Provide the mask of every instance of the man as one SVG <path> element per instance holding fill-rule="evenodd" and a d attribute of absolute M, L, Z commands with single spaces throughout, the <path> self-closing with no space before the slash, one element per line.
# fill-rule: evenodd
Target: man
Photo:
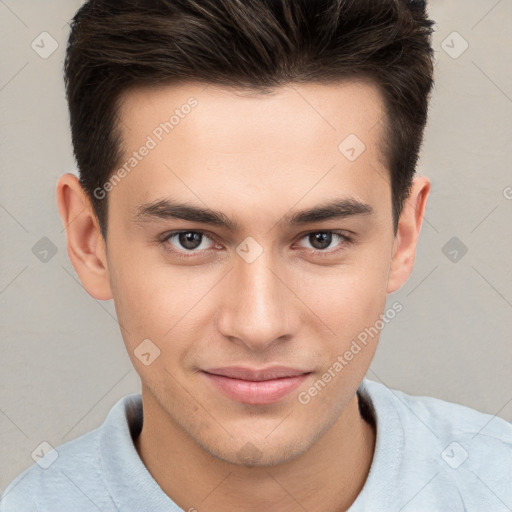
<path fill-rule="evenodd" d="M 87 292 L 98 300 L 113 299 L 126 348 L 141 379 L 142 394 L 121 398 L 98 429 L 57 448 L 58 457 L 31 467 L 8 486 L 0 503 L 0 511 L 100 510 L 106 511 L 417 511 L 510 510 L 512 506 L 512 426 L 504 420 L 434 398 L 408 396 L 365 378 L 382 329 L 403 307 L 397 302 L 386 309 L 386 297 L 403 286 L 410 274 L 430 187 L 427 177 L 414 177 L 432 83 L 431 24 L 423 2 L 344 0 L 155 0 L 143 2 L 98 0 L 85 3 L 73 20 L 65 69 L 74 150 L 81 177 L 65 174 L 57 185 L 58 208 L 67 231 L 69 256 Z"/>

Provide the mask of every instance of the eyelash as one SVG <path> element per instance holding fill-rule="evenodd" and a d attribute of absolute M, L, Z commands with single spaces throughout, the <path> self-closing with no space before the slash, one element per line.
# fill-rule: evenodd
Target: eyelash
<path fill-rule="evenodd" d="M 183 251 L 172 249 L 168 241 L 175 236 L 184 233 L 191 233 L 200 234 L 210 239 L 215 243 L 216 243 L 212 236 L 209 236 L 208 232 L 197 230 L 182 230 L 178 231 L 173 231 L 166 234 L 159 240 L 165 251 L 184 259 L 194 257 L 202 252 L 210 249 L 203 250 Z M 345 233 L 335 230 L 317 230 L 315 231 L 311 231 L 301 236 L 299 240 L 301 240 L 313 234 L 326 233 L 335 234 L 342 238 L 340 245 L 337 249 L 331 250 L 323 250 L 316 249 L 309 250 L 314 252 L 316 256 L 325 257 L 330 256 L 346 249 L 347 246 L 354 243 L 354 239 Z"/>

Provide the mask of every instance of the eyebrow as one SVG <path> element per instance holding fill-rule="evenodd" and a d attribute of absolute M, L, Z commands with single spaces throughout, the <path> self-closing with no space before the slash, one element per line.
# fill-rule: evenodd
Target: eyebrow
<path fill-rule="evenodd" d="M 165 198 L 144 204 L 138 207 L 134 216 L 134 221 L 138 223 L 146 223 L 155 220 L 169 220 L 178 219 L 221 227 L 234 232 L 238 231 L 240 227 L 236 221 L 226 216 L 223 212 L 179 202 Z M 333 219 L 339 219 L 361 215 L 374 215 L 374 208 L 367 203 L 362 202 L 354 198 L 341 198 L 300 211 L 285 215 L 281 221 L 296 226 Z"/>

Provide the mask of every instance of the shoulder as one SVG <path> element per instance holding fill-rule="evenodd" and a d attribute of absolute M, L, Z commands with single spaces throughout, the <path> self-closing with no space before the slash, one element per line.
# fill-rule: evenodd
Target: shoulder
<path fill-rule="evenodd" d="M 509 510 L 512 505 L 512 424 L 499 416 L 484 413 L 463 405 L 427 396 L 415 396 L 396 389 L 391 389 L 380 383 L 365 379 L 360 389 L 363 395 L 369 398 L 377 424 L 377 440 L 379 447 L 390 448 L 386 452 L 386 457 L 395 456 L 396 470 L 394 474 L 394 483 L 401 491 L 404 496 L 410 496 L 412 500 L 410 506 L 416 506 L 418 510 L 423 510 L 421 503 L 425 502 L 425 509 L 434 504 L 443 510 L 442 501 L 451 501 L 452 510 L 468 510 L 472 507 L 489 510 Z"/>
<path fill-rule="evenodd" d="M 109 450 L 108 444 L 116 432 L 122 432 L 123 424 L 128 429 L 125 419 L 127 408 L 138 406 L 140 395 L 129 395 L 119 400 L 110 411 L 106 420 L 101 426 L 73 440 L 53 448 L 48 445 L 41 447 L 40 456 L 36 452 L 33 457 L 37 461 L 11 481 L 0 497 L 0 512 L 54 512 L 58 510 L 102 511 L 106 512 L 116 509 L 105 483 L 104 462 L 105 452 Z"/>
<path fill-rule="evenodd" d="M 417 433 L 421 435 L 427 431 L 431 433 L 434 439 L 447 439 L 449 436 L 467 440 L 480 438 L 478 437 L 493 439 L 505 450 L 512 449 L 512 424 L 499 416 L 484 413 L 463 405 L 428 396 L 415 396 L 396 389 L 389 388 L 377 382 L 365 379 L 364 384 L 375 404 L 386 402 L 394 408 L 400 419 L 401 424 L 409 435 Z"/>
<path fill-rule="evenodd" d="M 34 454 L 36 462 L 11 481 L 3 493 L 0 502 L 0 512 L 24 512 L 45 510 L 38 507 L 36 503 L 44 506 L 46 502 L 58 496 L 62 504 L 73 503 L 80 503 L 80 495 L 84 486 L 88 488 L 95 478 L 94 475 L 98 475 L 98 434 L 96 429 L 74 440 L 53 448 L 48 445 L 40 448 L 40 455 Z M 83 476 L 87 474 L 87 481 Z"/>

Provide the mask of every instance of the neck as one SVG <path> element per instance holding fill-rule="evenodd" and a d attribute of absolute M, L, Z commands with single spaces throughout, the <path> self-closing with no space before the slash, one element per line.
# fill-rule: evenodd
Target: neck
<path fill-rule="evenodd" d="M 176 425 L 164 412 L 144 419 L 142 431 L 135 441 L 135 446 L 145 466 L 165 493 L 184 510 L 207 510 L 211 512 L 234 510 L 242 512 L 260 510 L 271 512 L 290 512 L 300 510 L 312 512 L 342 512 L 348 509 L 361 491 L 369 472 L 374 452 L 376 435 L 375 428 L 362 418 L 359 412 L 357 394 L 329 430 L 323 434 L 307 452 L 285 463 L 269 466 L 244 466 L 232 464 L 217 458 L 206 452 L 185 432 Z M 157 410 L 158 405 L 152 394 L 143 390 L 144 410 Z"/>

